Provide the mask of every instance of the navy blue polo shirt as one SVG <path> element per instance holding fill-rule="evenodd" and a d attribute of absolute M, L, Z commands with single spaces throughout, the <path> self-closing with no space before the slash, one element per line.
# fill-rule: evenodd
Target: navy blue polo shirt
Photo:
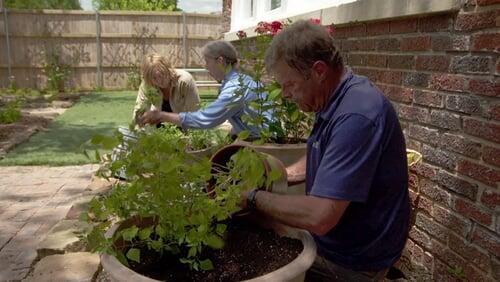
<path fill-rule="evenodd" d="M 389 267 L 400 257 L 408 235 L 410 210 L 408 188 L 408 177 L 406 153 L 404 138 L 396 113 L 388 99 L 365 77 L 355 75 L 348 69 L 340 84 L 324 109 L 317 113 L 314 128 L 308 140 L 307 155 L 306 188 L 307 194 L 319 197 L 351 201 L 337 225 L 324 236 L 315 236 L 319 254 L 339 265 L 357 271 L 376 271 Z"/>

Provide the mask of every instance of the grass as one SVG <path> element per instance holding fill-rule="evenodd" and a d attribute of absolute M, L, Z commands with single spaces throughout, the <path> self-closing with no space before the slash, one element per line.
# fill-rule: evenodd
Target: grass
<path fill-rule="evenodd" d="M 93 93 L 82 97 L 74 106 L 70 108 L 63 114 L 55 119 L 49 127 L 47 131 L 37 133 L 27 142 L 20 145 L 6 155 L 4 159 L 0 161 L 0 165 L 49 165 L 53 166 L 86 164 L 96 161 L 87 159 L 82 152 L 82 145 L 95 134 L 111 134 L 118 126 L 122 125 L 126 126 L 131 119 L 136 93 L 129 91 L 123 92 L 107 92 Z"/>
<path fill-rule="evenodd" d="M 40 132 L 31 137 L 29 141 L 18 146 L 7 154 L 4 159 L 0 160 L 0 166 L 13 165 L 47 165 L 51 166 L 76 165 L 95 163 L 95 159 L 89 160 L 83 153 L 83 144 L 96 134 L 111 135 L 118 126 L 127 126 L 131 119 L 137 93 L 129 90 L 120 92 L 97 92 L 82 97 L 76 104 L 54 120 L 47 131 Z M 217 93 L 214 89 L 200 92 L 201 99 L 205 101 L 214 99 Z"/>

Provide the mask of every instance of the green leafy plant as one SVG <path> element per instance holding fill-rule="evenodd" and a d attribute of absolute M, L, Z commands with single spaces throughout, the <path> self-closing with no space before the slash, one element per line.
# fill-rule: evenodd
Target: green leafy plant
<path fill-rule="evenodd" d="M 136 0 L 132 1 L 128 0 L 92 0 L 93 7 L 99 10 L 129 10 L 152 11 L 178 11 L 177 4 L 177 0 Z"/>
<path fill-rule="evenodd" d="M 275 21 L 273 22 L 260 22 L 255 29 L 257 35 L 252 38 L 247 38 L 246 32 L 240 31 L 237 33 L 239 40 L 238 44 L 242 58 L 240 64 L 244 72 L 248 74 L 256 81 L 265 81 L 265 84 L 260 84 L 253 90 L 257 95 L 257 99 L 251 101 L 249 106 L 259 114 L 251 116 L 247 115 L 243 117 L 244 121 L 250 124 L 261 128 L 260 139 L 258 143 L 268 142 L 273 143 L 302 143 L 312 128 L 313 120 L 313 115 L 301 111 L 296 104 L 283 98 L 281 94 L 281 87 L 275 80 L 271 79 L 265 68 L 264 58 L 266 50 L 268 49 L 274 36 L 291 23 L 290 21 L 285 22 Z M 237 97 L 241 97 L 247 90 L 243 85 L 237 93 Z M 267 111 L 271 111 L 273 116 L 269 119 L 262 114 Z M 244 139 L 249 133 L 243 132 L 238 138 Z M 327 29 L 333 35 L 333 26 L 328 26 Z M 320 24 L 318 19 L 310 19 L 313 23 Z"/>
<path fill-rule="evenodd" d="M 53 53 L 48 55 L 46 61 L 43 65 L 43 72 L 47 77 L 47 90 L 52 91 L 65 92 L 65 82 L 69 76 L 70 72 L 70 66 L 61 62 L 59 55 Z"/>
<path fill-rule="evenodd" d="M 17 121 L 22 117 L 20 109 L 22 104 L 22 100 L 21 99 L 17 99 L 7 103 L 1 110 L 0 108 L 0 123 L 5 124 L 12 123 Z"/>
<path fill-rule="evenodd" d="M 129 183 L 115 185 L 109 194 L 101 198 L 96 198 L 91 201 L 89 211 L 82 214 L 81 218 L 94 223 L 92 231 L 86 236 L 92 251 L 111 254 L 117 257 L 123 264 L 128 265 L 140 262 L 144 251 L 155 251 L 161 255 L 168 254 L 177 255 L 182 263 L 187 263 L 193 270 L 208 270 L 213 268 L 213 263 L 202 255 L 205 248 L 222 248 L 224 244 L 223 236 L 226 230 L 225 221 L 239 210 L 240 192 L 259 187 L 265 187 L 280 177 L 279 172 L 272 171 L 267 179 L 263 176 L 265 169 L 262 160 L 263 156 L 250 149 L 246 148 L 233 155 L 226 166 L 213 167 L 208 158 L 196 159 L 186 152 L 187 141 L 174 134 L 166 134 L 160 129 L 147 134 L 141 134 L 135 143 L 130 145 L 128 157 L 107 164 L 100 169 L 99 174 L 106 176 L 125 166 L 127 175 L 131 175 Z M 115 233 L 112 238 L 106 238 L 105 233 L 111 223 L 127 219 L 136 219 L 143 224 L 133 224 Z M 119 142 L 113 137 L 96 136 L 92 141 L 94 145 L 100 145 L 104 148 L 111 148 Z M 211 190 L 206 189 L 209 179 L 213 185 Z"/>
<path fill-rule="evenodd" d="M 140 69 L 137 65 L 132 64 L 130 67 L 129 71 L 127 73 L 127 85 L 126 83 L 127 89 L 134 90 L 138 90 L 142 80 L 142 77 Z"/>

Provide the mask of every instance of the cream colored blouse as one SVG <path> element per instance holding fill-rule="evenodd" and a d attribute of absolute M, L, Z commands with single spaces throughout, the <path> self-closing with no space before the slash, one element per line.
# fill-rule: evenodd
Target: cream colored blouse
<path fill-rule="evenodd" d="M 200 99 L 195 82 L 191 74 L 183 70 L 175 69 L 175 73 L 178 75 L 178 79 L 177 83 L 174 87 L 169 98 L 170 107 L 174 113 L 197 111 L 200 107 Z M 133 119 L 136 120 L 138 113 L 141 109 L 158 110 L 162 110 L 163 97 L 159 98 L 159 103 L 154 104 L 145 96 L 146 88 L 144 81 L 140 85 L 134 109 L 133 114 Z M 160 94 L 162 92 L 158 89 Z"/>

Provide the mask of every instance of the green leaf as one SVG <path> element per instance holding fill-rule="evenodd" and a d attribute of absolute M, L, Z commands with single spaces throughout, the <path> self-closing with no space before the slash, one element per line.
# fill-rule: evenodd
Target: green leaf
<path fill-rule="evenodd" d="M 126 257 L 132 261 L 134 261 L 138 263 L 140 263 L 140 250 L 136 248 L 133 248 L 129 249 L 126 255 Z"/>
<path fill-rule="evenodd" d="M 217 224 L 216 229 L 216 233 L 222 236 L 226 230 L 227 228 L 228 227 L 224 224 Z"/>
<path fill-rule="evenodd" d="M 210 235 L 205 241 L 206 244 L 210 247 L 214 249 L 220 249 L 224 246 L 224 242 L 222 238 L 216 235 Z"/>
<path fill-rule="evenodd" d="M 124 265 L 128 267 L 130 267 L 130 266 L 125 256 L 121 251 L 117 251 L 116 256 L 117 259 Z"/>
<path fill-rule="evenodd" d="M 141 229 L 139 232 L 139 237 L 141 240 L 145 240 L 149 238 L 152 232 L 152 230 L 149 226 L 148 228 Z"/>
<path fill-rule="evenodd" d="M 197 248 L 195 247 L 191 247 L 188 252 L 188 257 L 195 257 L 197 253 Z"/>
<path fill-rule="evenodd" d="M 132 241 L 136 236 L 138 232 L 138 227 L 134 225 L 134 226 L 131 227 L 123 230 L 121 231 L 122 235 L 122 238 L 127 241 Z"/>
<path fill-rule="evenodd" d="M 250 136 L 250 132 L 247 130 L 243 130 L 245 131 L 241 131 L 238 135 L 238 139 L 244 140 L 248 138 Z"/>
<path fill-rule="evenodd" d="M 281 93 L 281 89 L 279 88 L 277 89 L 272 90 L 269 94 L 269 98 L 270 100 L 274 100 L 279 97 Z"/>
<path fill-rule="evenodd" d="M 200 262 L 200 268 L 205 271 L 212 270 L 214 267 L 210 259 L 206 259 L 201 261 Z"/>

